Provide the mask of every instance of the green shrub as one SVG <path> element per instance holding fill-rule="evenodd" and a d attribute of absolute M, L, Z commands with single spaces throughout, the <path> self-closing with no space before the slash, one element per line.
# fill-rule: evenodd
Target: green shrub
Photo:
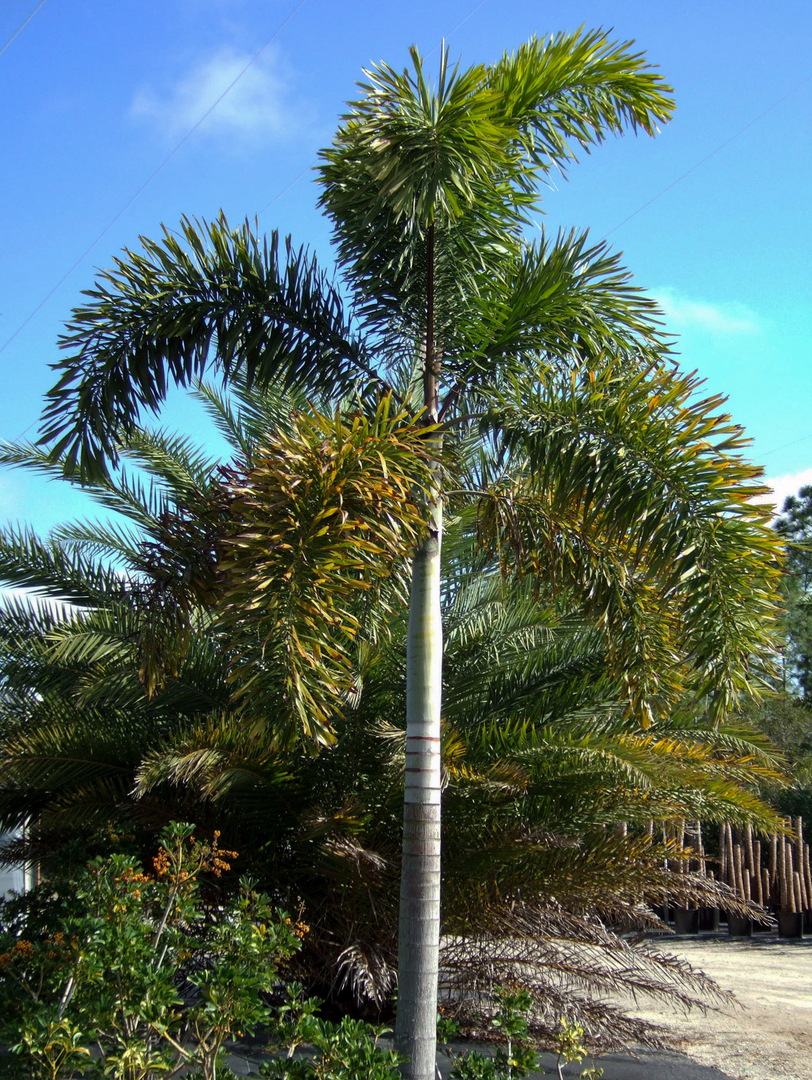
<path fill-rule="evenodd" d="M 239 892 L 213 911 L 201 899 L 200 878 L 207 873 L 218 877 L 234 853 L 219 851 L 217 841 L 197 842 L 191 825 L 174 823 L 165 830 L 152 873 L 146 874 L 136 859 L 119 854 L 91 862 L 67 892 L 40 890 L 32 896 L 4 904 L 0 910 L 0 1037 L 27 1062 L 32 1076 L 46 1080 L 92 1075 L 122 1080 L 150 1080 L 185 1067 L 198 1070 L 203 1080 L 215 1080 L 223 1044 L 271 1020 L 264 998 L 278 982 L 278 966 L 297 949 L 305 928 L 276 912 L 247 879 L 241 882 Z"/>
<path fill-rule="evenodd" d="M 496 1011 L 490 1022 L 491 1029 L 504 1039 L 504 1045 L 497 1046 L 494 1055 L 484 1055 L 477 1050 L 458 1055 L 446 1047 L 453 1063 L 451 1074 L 452 1080 L 520 1080 L 537 1067 L 536 1052 L 529 1039 L 529 1029 L 528 1018 L 532 1009 L 532 999 L 527 990 L 500 988 L 495 997 Z M 458 1026 L 454 1020 L 440 1017 L 438 1021 L 438 1038 L 441 1044 L 446 1044 L 458 1034 Z"/>
<path fill-rule="evenodd" d="M 472 1051 L 457 1055 L 448 1044 L 459 1035 L 459 1024 L 452 1018 L 438 1016 L 438 1040 L 452 1059 L 451 1080 L 521 1080 L 538 1067 L 536 1051 L 530 1040 L 529 1018 L 533 1007 L 531 995 L 523 988 L 509 989 L 504 987 L 497 990 L 495 997 L 496 1010 L 490 1021 L 491 1030 L 504 1038 L 504 1044 L 497 1047 L 493 1055 L 485 1055 L 478 1051 Z M 559 1077 L 563 1080 L 562 1068 L 564 1064 L 582 1061 L 586 1052 L 582 1044 L 583 1027 L 562 1019 L 556 1045 L 558 1055 L 557 1070 Z M 580 1074 L 583 1080 L 600 1080 L 604 1070 L 591 1067 Z"/>
<path fill-rule="evenodd" d="M 321 1019 L 315 1014 L 322 1002 L 317 998 L 303 999 L 301 986 L 293 983 L 288 989 L 287 1003 L 278 1012 L 280 1043 L 276 1049 L 284 1049 L 286 1053 L 260 1065 L 261 1075 L 278 1080 L 400 1080 L 399 1067 L 406 1059 L 392 1050 L 381 1047 L 378 1039 L 389 1031 L 345 1015 L 339 1024 Z M 295 1057 L 294 1053 L 303 1044 L 313 1052 Z"/>

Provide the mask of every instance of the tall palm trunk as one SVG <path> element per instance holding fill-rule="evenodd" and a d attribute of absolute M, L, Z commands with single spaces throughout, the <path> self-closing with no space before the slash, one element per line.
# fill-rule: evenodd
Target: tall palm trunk
<path fill-rule="evenodd" d="M 396 1045 L 409 1059 L 402 1072 L 411 1080 L 433 1080 L 435 1074 L 437 994 L 440 925 L 441 769 L 441 703 L 443 650 L 440 593 L 441 578 L 442 498 L 438 460 L 436 490 L 428 507 L 429 533 L 417 548 L 413 559 L 407 649 L 407 732 L 401 889 L 400 893 Z M 436 423 L 439 414 L 437 356 L 434 337 L 434 225 L 428 229 L 427 317 L 424 377 L 424 401 L 427 425 Z"/>

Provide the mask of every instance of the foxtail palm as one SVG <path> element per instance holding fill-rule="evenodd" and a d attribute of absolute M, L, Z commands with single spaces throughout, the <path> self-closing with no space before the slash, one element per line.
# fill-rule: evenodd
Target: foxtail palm
<path fill-rule="evenodd" d="M 651 304 L 634 288 L 615 256 L 576 232 L 527 244 L 522 235 L 547 174 L 575 161 L 575 153 L 627 128 L 652 133 L 673 111 L 669 88 L 629 43 L 615 45 L 600 31 L 530 41 L 493 65 L 451 70 L 444 52 L 436 88 L 431 88 L 416 50 L 411 75 L 380 66 L 372 71 L 320 164 L 321 202 L 334 226 L 340 264 L 354 307 L 346 316 L 341 295 L 308 253 L 258 240 L 248 227 L 182 225 L 182 236 L 144 242 L 144 254 L 128 253 L 77 309 L 62 344 L 70 350 L 46 410 L 43 437 L 66 469 L 90 478 L 117 456 L 116 438 L 133 427 L 141 409 L 159 407 L 169 381 L 186 384 L 210 365 L 224 375 L 324 392 L 377 394 L 397 384 L 404 407 L 421 417 L 435 476 L 423 506 L 427 536 L 414 548 L 409 639 L 407 770 L 397 1036 L 415 1080 L 432 1078 L 439 934 L 440 828 L 441 546 L 445 480 L 442 455 L 462 438 L 479 438 L 512 468 L 483 494 L 483 541 L 506 553 L 506 568 L 549 584 L 554 573 L 600 621 L 616 671 L 634 653 L 625 677 L 630 708 L 646 722 L 686 693 L 704 698 L 719 717 L 739 692 L 753 687 L 752 662 L 769 647 L 773 547 L 749 468 L 738 459 L 739 436 L 711 402 L 697 403 L 694 384 L 669 370 Z M 328 721 L 302 706 L 313 732 Z"/>

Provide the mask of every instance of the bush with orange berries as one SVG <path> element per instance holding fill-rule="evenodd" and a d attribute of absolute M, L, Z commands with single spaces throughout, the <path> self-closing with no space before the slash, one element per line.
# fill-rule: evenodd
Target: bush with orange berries
<path fill-rule="evenodd" d="M 119 854 L 93 860 L 68 888 L 44 887 L 0 906 L 0 1036 L 25 1062 L 32 1077 L 54 1080 L 83 1076 L 111 1077 L 115 1080 L 146 1080 L 196 1069 L 204 1080 L 214 1080 L 224 1044 L 272 1021 L 266 999 L 279 981 L 279 966 L 298 949 L 307 927 L 274 910 L 248 879 L 242 879 L 238 892 L 213 907 L 201 897 L 200 879 L 227 871 L 236 854 L 219 848 L 217 833 L 209 840 L 195 838 L 193 825 L 173 823 L 162 832 L 160 847 L 149 873 L 133 858 Z"/>

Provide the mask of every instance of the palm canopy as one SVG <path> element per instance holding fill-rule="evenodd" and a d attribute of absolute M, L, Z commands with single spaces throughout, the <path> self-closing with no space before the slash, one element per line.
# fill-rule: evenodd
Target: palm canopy
<path fill-rule="evenodd" d="M 493 543 L 518 543 L 517 564 L 528 570 L 527 551 L 542 549 L 537 574 L 580 580 L 581 594 L 601 616 L 627 670 L 629 697 L 644 720 L 687 691 L 707 697 L 714 716 L 729 708 L 739 692 L 759 686 L 759 661 L 769 655 L 774 549 L 754 470 L 740 459 L 741 434 L 719 410 L 720 399 L 698 400 L 698 380 L 678 375 L 664 357 L 653 308 L 609 251 L 575 232 L 527 245 L 521 232 L 549 170 L 566 167 L 577 152 L 628 126 L 651 133 L 673 110 L 668 87 L 627 44 L 614 45 L 602 32 L 578 32 L 530 42 L 492 65 L 451 71 L 444 51 L 436 89 L 431 87 L 415 50 L 411 74 L 380 66 L 371 72 L 320 165 L 321 202 L 331 219 L 352 311 L 311 254 L 219 220 L 209 225 L 184 220 L 180 235 L 145 241 L 143 254 L 128 252 L 75 312 L 61 345 L 70 351 L 46 408 L 43 440 L 68 474 L 99 476 L 144 407 L 157 409 L 171 380 L 185 385 L 208 366 L 228 380 L 299 388 L 339 398 L 351 389 L 378 393 L 392 385 L 416 412 L 429 401 L 420 392 L 420 368 L 430 353 L 437 397 L 434 410 L 445 423 L 463 415 L 461 437 L 482 437 L 507 448 L 514 483 L 483 507 L 483 531 Z M 622 634 L 633 635 L 636 650 L 618 645 Z"/>
<path fill-rule="evenodd" d="M 552 244 L 526 245 L 522 230 L 539 201 L 539 187 L 549 171 L 575 159 L 573 144 L 584 149 L 627 126 L 653 134 L 657 121 L 667 120 L 673 109 L 670 90 L 628 43 L 614 46 L 602 32 L 578 33 L 529 42 L 491 66 L 449 71 L 447 51 L 443 52 L 436 90 L 428 83 L 418 51 L 412 48 L 413 73 L 399 74 L 384 64 L 369 72 L 362 99 L 350 105 L 331 147 L 322 153 L 320 202 L 333 222 L 341 269 L 361 301 L 361 311 L 390 344 L 399 337 L 422 345 L 430 362 L 438 348 L 449 385 L 538 350 L 589 355 L 599 339 L 614 352 L 634 352 L 656 340 L 647 303 L 601 245 L 588 249 L 583 235 L 559 235 Z"/>
<path fill-rule="evenodd" d="M 378 68 L 365 98 L 345 122 L 321 165 L 322 202 L 335 223 L 341 260 L 361 321 L 346 314 L 341 294 L 311 254 L 277 238 L 262 243 L 247 226 L 232 231 L 222 218 L 210 226 L 183 220 L 180 237 L 166 231 L 162 242 L 145 240 L 143 255 L 127 251 L 114 272 L 103 273 L 86 306 L 76 309 L 61 344 L 70 354 L 57 367 L 61 378 L 49 395 L 42 440 L 84 477 L 104 469 L 107 456 L 116 457 L 116 438 L 133 427 L 142 409 L 157 409 L 171 381 L 187 385 L 208 366 L 230 379 L 242 370 L 251 379 L 343 390 L 360 381 L 386 379 L 386 364 L 411 353 L 425 331 L 426 226 L 435 224 L 449 235 L 436 236 L 435 315 L 447 355 L 460 354 L 458 375 L 490 357 L 490 367 L 528 350 L 604 346 L 631 353 L 656 338 L 652 305 L 629 286 L 628 275 L 601 246 L 588 248 L 584 236 L 572 235 L 527 250 L 520 233 L 546 171 L 574 159 L 574 146 L 585 148 L 627 125 L 650 132 L 673 111 L 668 87 L 627 44 L 613 45 L 603 33 L 578 33 L 530 43 L 494 65 L 450 73 L 444 52 L 438 90 L 430 89 L 416 52 L 414 77 Z M 376 350 L 376 331 L 386 329 L 386 348 Z M 454 348 L 454 325 L 462 336 Z M 462 304 L 468 318 L 457 319 Z"/>

